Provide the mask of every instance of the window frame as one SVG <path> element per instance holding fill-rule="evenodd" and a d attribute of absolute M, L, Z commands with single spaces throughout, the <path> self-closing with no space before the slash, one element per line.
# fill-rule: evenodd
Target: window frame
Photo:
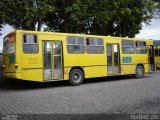
<path fill-rule="evenodd" d="M 91 37 L 86 37 L 86 53 L 89 54 L 104 54 L 104 39 L 103 38 Z M 97 52 L 92 53 L 87 51 L 87 47 L 103 47 L 103 49 L 102 53 L 97 53 L 99 52 L 95 53 Z M 97 40 L 101 39 L 102 41 L 102 45 L 87 45 L 87 40 L 89 40 L 90 39 L 94 39 L 94 43 L 96 43 L 95 40 Z"/>
<path fill-rule="evenodd" d="M 133 40 L 129 40 L 123 39 L 122 38 L 121 43 L 122 54 L 135 54 L 136 53 L 135 46 L 135 41 Z M 123 48 L 134 48 L 134 52 L 132 53 L 128 53 L 124 52 Z M 132 41 L 133 42 L 133 46 L 123 46 L 123 42 L 125 41 L 129 42 L 127 41 Z"/>
<path fill-rule="evenodd" d="M 22 48 L 23 46 L 22 50 L 23 48 L 23 53 L 26 54 L 38 54 L 39 52 L 39 41 L 38 36 L 39 35 L 35 34 L 26 33 L 22 35 Z M 24 45 L 37 45 L 38 50 L 37 51 L 37 52 L 32 53 L 28 53 L 24 51 Z M 27 35 L 34 35 L 36 37 L 37 43 L 25 43 L 24 40 L 24 36 Z"/>
<path fill-rule="evenodd" d="M 71 36 L 67 36 L 66 39 L 67 53 L 70 54 L 85 54 L 85 50 L 86 52 L 85 47 L 85 38 L 80 36 Z M 84 48 L 83 51 L 84 52 L 69 52 L 68 46 L 82 46 Z M 83 44 L 78 44 L 77 39 L 76 40 L 76 44 L 69 44 L 68 42 L 69 38 L 68 40 L 69 37 L 74 37 L 75 40 L 75 37 L 77 38 L 80 37 L 78 38 L 83 38 Z"/>
<path fill-rule="evenodd" d="M 135 41 L 135 53 L 138 54 L 147 54 L 147 48 L 146 41 L 139 41 Z M 138 52 L 137 48 L 140 48 L 140 51 L 143 50 L 144 47 L 145 47 L 145 53 L 138 53 L 137 50 Z M 137 44 L 138 42 L 142 42 L 146 44 L 144 45 L 146 46 L 137 46 Z M 143 48 L 142 49 L 142 47 L 143 47 Z"/>

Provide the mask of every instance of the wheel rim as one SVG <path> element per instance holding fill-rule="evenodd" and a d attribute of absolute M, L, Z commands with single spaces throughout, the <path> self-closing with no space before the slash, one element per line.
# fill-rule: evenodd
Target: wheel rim
<path fill-rule="evenodd" d="M 72 75 L 72 79 L 76 82 L 79 82 L 81 79 L 81 75 L 77 72 L 76 72 Z"/>
<path fill-rule="evenodd" d="M 143 74 L 143 70 L 140 68 L 138 68 L 137 71 L 138 75 L 142 75 Z"/>

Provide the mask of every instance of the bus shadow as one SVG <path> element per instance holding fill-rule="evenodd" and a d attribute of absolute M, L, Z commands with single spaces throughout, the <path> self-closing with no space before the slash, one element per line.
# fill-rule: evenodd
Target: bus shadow
<path fill-rule="evenodd" d="M 135 75 L 121 75 L 119 76 L 112 76 L 106 77 L 94 78 L 90 78 L 86 79 L 84 83 L 87 84 L 93 83 L 104 82 L 114 82 L 123 81 L 128 80 L 126 81 L 130 80 L 134 80 L 132 79 L 136 80 L 137 79 L 133 76 Z M 145 76 L 142 78 L 147 78 L 151 76 Z"/>
<path fill-rule="evenodd" d="M 4 85 L 0 83 L 0 91 L 13 90 L 19 90 L 40 89 L 44 89 L 54 87 L 54 88 L 57 87 L 67 87 L 67 86 L 69 87 L 68 81 L 59 81 L 47 82 L 43 83 L 37 82 L 28 81 L 20 80 L 16 80 L 12 79 L 14 80 L 7 80 Z M 86 84 L 88 84 L 97 83 L 97 84 L 101 82 L 115 82 L 128 80 L 132 80 L 132 79 L 136 80 L 133 75 L 126 75 L 128 76 L 124 75 L 126 76 L 115 76 L 107 77 L 91 78 L 85 79 L 83 84 L 81 85 Z M 152 76 L 146 76 L 143 78 L 147 78 Z"/>
<path fill-rule="evenodd" d="M 67 86 L 67 81 L 63 81 L 47 82 L 44 83 L 40 82 L 36 82 L 30 81 L 18 80 L 12 79 L 14 80 L 8 80 L 4 83 L 2 83 L 4 84 L 0 83 L 0 91 L 7 90 L 20 90 L 35 89 L 40 89 L 52 87 L 62 87 Z"/>

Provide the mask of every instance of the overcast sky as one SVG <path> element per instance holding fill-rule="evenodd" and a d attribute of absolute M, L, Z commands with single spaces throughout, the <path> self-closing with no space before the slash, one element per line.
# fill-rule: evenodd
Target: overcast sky
<path fill-rule="evenodd" d="M 149 39 L 160 40 L 160 19 L 152 19 L 151 23 L 150 24 L 150 25 L 143 24 L 143 27 L 139 34 L 136 35 L 136 38 L 142 38 Z M 4 36 L 10 32 L 14 30 L 9 26 L 7 25 L 3 27 L 5 28 L 1 30 L 3 31 L 0 31 L 0 34 L 1 32 Z M 2 42 L 3 36 L 0 36 L 0 52 L 2 49 L 2 44 L 3 40 Z"/>
<path fill-rule="evenodd" d="M 160 40 L 160 19 L 152 19 L 151 23 L 149 23 L 151 24 L 146 26 L 146 24 L 143 24 L 143 28 L 142 29 L 138 35 L 135 36 L 138 38 L 142 38 L 149 39 Z"/>

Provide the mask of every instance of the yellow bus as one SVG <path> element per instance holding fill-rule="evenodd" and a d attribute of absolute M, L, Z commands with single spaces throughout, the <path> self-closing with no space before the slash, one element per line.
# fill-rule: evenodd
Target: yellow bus
<path fill-rule="evenodd" d="M 155 44 L 155 58 L 156 68 L 159 69 L 160 69 L 160 44 L 156 44 L 155 42 L 154 46 Z"/>
<path fill-rule="evenodd" d="M 20 30 L 16 30 L 4 37 L 3 62 L 3 68 L 4 66 L 3 74 L 4 78 L 11 78 L 23 80 L 27 80 L 40 82 L 44 82 L 62 80 L 69 80 L 70 85 L 78 85 L 82 83 L 85 78 L 90 78 L 110 76 L 121 75 L 127 75 L 132 74 L 138 78 L 143 77 L 145 73 L 148 73 L 155 70 L 154 49 L 154 45 L 152 40 L 147 40 L 127 38 L 104 36 L 74 34 L 60 33 L 48 32 L 26 31 Z"/>

